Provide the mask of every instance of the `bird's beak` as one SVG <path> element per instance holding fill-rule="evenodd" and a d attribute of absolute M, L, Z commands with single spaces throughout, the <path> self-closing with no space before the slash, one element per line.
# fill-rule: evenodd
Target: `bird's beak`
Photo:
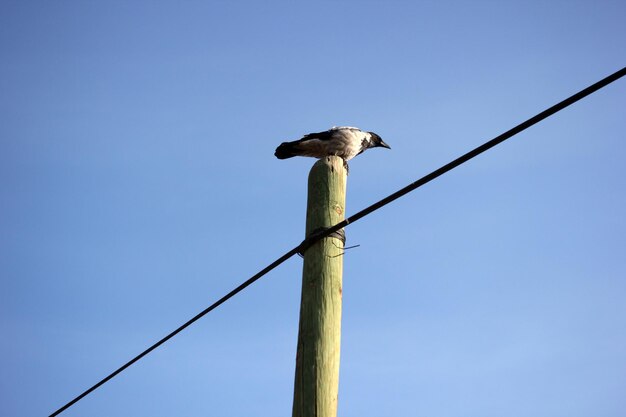
<path fill-rule="evenodd" d="M 378 146 L 383 147 L 389 149 L 390 149 L 392 148 L 381 139 L 380 144 L 379 142 Z"/>

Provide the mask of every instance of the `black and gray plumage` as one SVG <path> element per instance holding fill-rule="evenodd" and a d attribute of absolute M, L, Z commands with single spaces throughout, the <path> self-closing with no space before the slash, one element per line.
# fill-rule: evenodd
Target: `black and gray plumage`
<path fill-rule="evenodd" d="M 310 157 L 321 158 L 334 155 L 342 158 L 346 167 L 348 161 L 368 149 L 377 147 L 390 148 L 376 133 L 372 132 L 363 131 L 355 127 L 334 127 L 326 131 L 306 134 L 299 140 L 288 142 L 284 142 L 279 145 L 275 152 L 275 156 L 279 159 L 285 159 L 297 156 L 306 156 Z"/>

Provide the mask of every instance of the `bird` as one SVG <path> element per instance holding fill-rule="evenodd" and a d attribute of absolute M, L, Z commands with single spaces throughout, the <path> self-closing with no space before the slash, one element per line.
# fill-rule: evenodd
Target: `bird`
<path fill-rule="evenodd" d="M 335 126 L 326 131 L 306 134 L 301 139 L 294 141 L 281 143 L 276 149 L 275 156 L 279 159 L 285 159 L 297 156 L 303 156 L 321 158 L 334 155 L 342 158 L 344 162 L 344 167 L 348 168 L 347 162 L 364 151 L 370 148 L 380 147 L 391 149 L 389 145 L 383 141 L 379 135 L 373 132 L 364 131 L 355 127 L 341 126 L 339 127 Z"/>

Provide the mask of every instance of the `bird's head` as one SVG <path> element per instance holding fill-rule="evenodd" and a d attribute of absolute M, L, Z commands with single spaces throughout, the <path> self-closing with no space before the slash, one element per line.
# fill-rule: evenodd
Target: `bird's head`
<path fill-rule="evenodd" d="M 391 149 L 389 145 L 384 142 L 380 136 L 373 132 L 367 132 L 370 134 L 369 145 L 370 148 L 377 147 L 381 147 L 389 149 Z"/>

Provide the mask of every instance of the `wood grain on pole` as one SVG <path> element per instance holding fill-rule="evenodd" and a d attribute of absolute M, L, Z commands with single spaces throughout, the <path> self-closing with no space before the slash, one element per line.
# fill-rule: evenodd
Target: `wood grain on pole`
<path fill-rule="evenodd" d="M 297 350 L 293 413 L 293 417 L 336 417 L 337 405 L 339 373 L 342 302 L 343 241 L 336 237 L 327 237 L 308 248 L 304 254 L 302 292 Z M 319 229 L 329 227 L 343 220 L 345 211 L 346 171 L 341 158 L 333 156 L 321 159 L 315 163 L 309 174 L 306 228 L 306 236 Z"/>

